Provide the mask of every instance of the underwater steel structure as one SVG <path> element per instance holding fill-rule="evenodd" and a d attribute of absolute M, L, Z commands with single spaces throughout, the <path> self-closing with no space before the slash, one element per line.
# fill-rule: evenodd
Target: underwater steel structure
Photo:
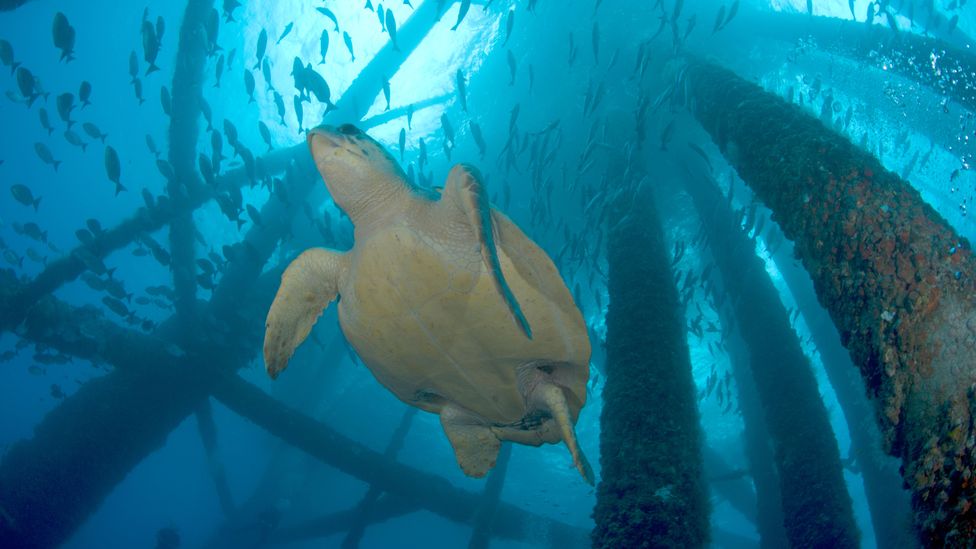
<path fill-rule="evenodd" d="M 851 500 L 845 484 L 837 443 L 810 364 L 789 321 L 789 315 L 765 270 L 762 259 L 754 253 L 754 242 L 740 230 L 740 217 L 734 216 L 725 199 L 712 180 L 690 175 L 682 179 L 702 221 L 705 234 L 725 291 L 725 305 L 730 307 L 735 327 L 748 348 L 749 366 L 773 446 L 781 496 L 782 514 L 788 542 L 793 547 L 855 548 L 859 546 L 859 535 L 854 518 Z"/>
<path fill-rule="evenodd" d="M 812 277 L 821 304 L 827 309 L 877 405 L 877 414 L 887 451 L 903 459 L 903 478 L 910 488 L 917 526 L 925 544 L 958 543 L 976 536 L 976 484 L 971 480 L 976 462 L 976 369 L 976 265 L 971 248 L 907 182 L 883 168 L 877 160 L 791 105 L 727 70 L 695 58 L 687 58 L 681 76 L 689 108 L 756 195 L 771 211 L 786 236 L 796 244 L 796 253 Z"/>
<path fill-rule="evenodd" d="M 593 546 L 599 548 L 638 547 L 704 547 L 709 541 L 709 507 L 703 469 L 703 442 L 687 343 L 685 320 L 671 266 L 671 259 L 649 185 L 639 185 L 635 191 L 622 193 L 620 201 L 612 206 L 620 221 L 607 235 L 608 285 L 606 382 L 602 392 L 604 403 L 600 418 L 601 475 L 594 514 Z"/>

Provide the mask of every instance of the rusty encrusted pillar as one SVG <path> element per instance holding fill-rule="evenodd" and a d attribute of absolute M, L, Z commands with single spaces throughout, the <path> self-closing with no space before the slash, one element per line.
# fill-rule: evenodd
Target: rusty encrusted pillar
<path fill-rule="evenodd" d="M 167 192 L 173 204 L 180 213 L 173 217 L 170 229 L 170 248 L 175 295 L 175 309 L 183 317 L 181 338 L 199 337 L 199 332 L 195 329 L 193 310 L 196 301 L 195 228 L 192 209 L 188 208 L 191 191 L 204 185 L 197 171 L 197 143 L 199 135 L 199 120 L 202 108 L 202 87 L 207 54 L 206 34 L 200 31 L 214 7 L 214 0 L 189 0 L 182 20 L 172 86 L 171 115 L 169 134 L 169 160 L 175 176 L 167 183 Z"/>
<path fill-rule="evenodd" d="M 902 459 L 904 479 L 910 486 L 918 526 L 924 543 L 958 543 L 976 537 L 976 481 L 972 480 L 976 457 L 976 401 L 973 394 L 976 373 L 976 264 L 970 246 L 909 184 L 882 167 L 878 161 L 794 107 L 724 69 L 692 58 L 683 71 L 689 106 L 738 173 L 769 208 L 811 276 L 820 302 L 828 311 L 864 380 L 870 395 L 877 399 L 877 412 L 887 450 Z"/>
<path fill-rule="evenodd" d="M 603 391 L 604 405 L 601 415 L 601 475 L 594 514 L 593 546 L 599 548 L 636 547 L 702 547 L 709 541 L 709 508 L 703 475 L 702 438 L 686 336 L 684 314 L 674 285 L 669 251 L 665 242 L 664 233 L 649 191 L 638 193 L 628 193 L 633 206 L 608 236 L 608 288 L 606 384 Z"/>
<path fill-rule="evenodd" d="M 739 227 L 739 217 L 735 216 L 714 182 L 702 176 L 682 178 L 702 221 L 710 249 L 722 281 L 736 326 L 748 351 L 749 364 L 772 442 L 779 477 L 784 524 L 788 541 L 794 547 L 818 547 L 851 548 L 858 547 L 859 536 L 853 514 L 851 499 L 846 489 L 837 443 L 811 367 L 789 322 L 789 316 L 759 257 L 754 254 L 754 244 Z"/>

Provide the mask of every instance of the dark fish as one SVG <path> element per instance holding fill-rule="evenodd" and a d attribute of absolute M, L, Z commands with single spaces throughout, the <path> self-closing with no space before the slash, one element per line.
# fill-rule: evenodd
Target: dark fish
<path fill-rule="evenodd" d="M 461 70 L 459 68 L 456 74 L 457 91 L 459 100 L 463 111 L 467 112 L 466 93 L 466 83 L 465 78 Z"/>
<path fill-rule="evenodd" d="M 123 302 L 116 298 L 108 296 L 103 296 L 102 301 L 108 309 L 122 317 L 128 317 L 131 313 Z"/>
<path fill-rule="evenodd" d="M 440 119 L 445 136 L 446 141 L 450 143 L 453 148 L 455 141 L 455 136 L 453 128 L 448 117 L 446 113 L 443 113 Z"/>
<path fill-rule="evenodd" d="M 82 108 L 90 105 L 90 98 L 92 91 L 92 86 L 88 81 L 84 81 L 80 84 L 78 97 L 82 104 Z"/>
<path fill-rule="evenodd" d="M 67 129 L 70 129 L 74 122 L 74 121 L 70 119 L 70 115 L 74 107 L 74 95 L 70 93 L 62 93 L 57 98 L 57 108 L 59 116 L 67 125 Z"/>
<path fill-rule="evenodd" d="M 340 32 L 340 28 L 336 17 L 330 9 L 322 7 L 319 7 L 315 9 L 324 15 L 328 18 L 334 23 L 335 27 L 335 32 Z"/>
<path fill-rule="evenodd" d="M 139 105 L 142 105 L 145 101 L 143 97 L 143 91 L 142 84 L 141 80 L 137 78 L 133 83 L 135 96 L 136 96 Z"/>
<path fill-rule="evenodd" d="M 724 4 L 719 8 L 714 25 L 712 34 L 717 33 L 722 27 L 725 20 L 726 8 Z"/>
<path fill-rule="evenodd" d="M 171 164 L 167 160 L 163 159 L 158 159 L 156 162 L 157 168 L 161 175 L 162 175 L 171 183 L 175 181 L 176 179 L 175 171 Z"/>
<path fill-rule="evenodd" d="M 159 158 L 160 154 L 155 142 L 150 134 L 146 134 L 146 141 L 147 147 L 152 154 L 157 158 Z"/>
<path fill-rule="evenodd" d="M 208 17 L 205 22 L 204 29 L 206 33 L 208 44 L 208 52 L 211 56 L 216 54 L 216 52 L 222 49 L 217 43 L 218 39 L 220 22 L 219 15 L 216 9 L 211 9 Z"/>
<path fill-rule="evenodd" d="M 27 105 L 31 106 L 36 99 L 41 95 L 36 89 L 36 80 L 30 70 L 22 66 L 18 68 L 16 73 L 18 88 L 21 94 L 27 101 Z"/>
<path fill-rule="evenodd" d="M 61 56 L 59 60 L 69 62 L 74 59 L 73 52 L 75 41 L 75 30 L 69 23 L 65 15 L 61 12 L 57 12 L 54 18 L 52 30 L 52 34 L 55 47 L 61 50 Z"/>
<path fill-rule="evenodd" d="M 414 105 L 410 103 L 407 107 L 406 112 L 406 116 L 408 125 L 408 129 L 412 129 L 412 118 L 414 110 Z"/>
<path fill-rule="evenodd" d="M 406 140 L 406 130 L 402 127 L 399 134 L 399 138 L 398 142 L 400 155 L 401 159 L 401 164 L 404 159 L 404 155 Z"/>
<path fill-rule="evenodd" d="M 292 31 L 294 24 L 293 22 L 289 22 L 286 26 L 284 30 L 277 41 L 276 44 L 280 44 L 283 39 Z"/>
<path fill-rule="evenodd" d="M 293 104 L 298 125 L 298 130 L 300 134 L 303 130 L 303 110 L 301 98 L 299 95 L 295 95 L 293 100 Z"/>
<path fill-rule="evenodd" d="M 352 39 L 348 33 L 349 32 L 343 32 L 343 39 L 346 46 L 351 56 L 351 61 L 354 62 L 355 58 L 353 47 Z"/>
<path fill-rule="evenodd" d="M 513 86 L 515 82 L 516 72 L 517 66 L 515 57 L 512 51 L 509 49 L 507 52 L 507 60 L 510 72 L 510 79 L 509 86 Z"/>
<path fill-rule="evenodd" d="M 327 107 L 327 111 L 331 110 L 334 106 L 331 101 L 331 91 L 325 79 L 313 68 L 311 64 L 307 64 L 302 70 L 303 75 L 302 79 L 306 90 L 311 92 L 320 103 L 324 103 Z"/>
<path fill-rule="evenodd" d="M 267 85 L 267 90 L 270 91 L 274 90 L 274 87 L 272 83 L 271 72 L 271 67 L 269 62 L 267 58 L 265 58 L 262 64 L 262 74 L 264 78 Z"/>
<path fill-rule="evenodd" d="M 224 69 L 225 63 L 225 59 L 224 55 L 220 55 L 217 60 L 215 67 L 215 83 L 213 87 L 219 88 L 221 79 Z"/>
<path fill-rule="evenodd" d="M 223 10 L 226 21 L 224 22 L 236 22 L 233 18 L 233 11 L 237 8 L 241 6 L 240 2 L 236 0 L 223 0 Z"/>
<path fill-rule="evenodd" d="M 382 3 L 378 3 L 376 9 L 376 13 L 382 32 L 386 32 L 386 26 L 385 19 L 386 11 L 383 7 Z"/>
<path fill-rule="evenodd" d="M 237 129 L 234 125 L 229 119 L 225 119 L 223 125 L 224 129 L 224 133 L 226 137 L 229 144 L 236 149 L 239 147 L 239 137 Z"/>
<path fill-rule="evenodd" d="M 326 60 L 326 55 L 328 51 L 330 41 L 329 38 L 329 33 L 328 29 L 323 29 L 320 39 L 320 50 L 321 60 L 319 64 L 325 64 Z"/>
<path fill-rule="evenodd" d="M 36 212 L 38 210 L 41 199 L 40 197 L 34 197 L 30 188 L 22 184 L 14 184 L 11 188 L 11 192 L 15 200 L 23 205 L 33 207 Z"/>
<path fill-rule="evenodd" d="M 259 132 L 266 145 L 268 146 L 268 151 L 273 150 L 272 141 L 270 131 L 267 125 L 263 121 L 259 121 L 258 124 Z"/>
<path fill-rule="evenodd" d="M 167 116 L 171 116 L 171 98 L 169 90 L 166 86 L 161 86 L 161 94 L 160 98 L 163 111 Z"/>
<path fill-rule="evenodd" d="M 391 93 L 390 84 L 388 80 L 384 80 L 383 87 L 382 85 L 383 92 L 386 102 L 385 112 L 390 110 L 390 99 Z"/>
<path fill-rule="evenodd" d="M 455 25 L 450 29 L 453 31 L 457 29 L 462 22 L 466 15 L 470 7 L 471 1 L 469 0 L 461 0 L 457 21 Z"/>
<path fill-rule="evenodd" d="M 76 133 L 71 130 L 66 130 L 63 135 L 66 141 L 73 146 L 80 147 L 84 153 L 87 148 L 87 143 L 81 140 L 81 139 Z"/>
<path fill-rule="evenodd" d="M 260 213 L 256 207 L 251 204 L 247 204 L 246 207 L 249 216 L 254 224 L 258 226 L 264 226 Z"/>
<path fill-rule="evenodd" d="M 506 45 L 512 33 L 514 26 L 515 10 L 514 8 L 509 11 L 506 23 L 506 34 L 505 39 L 503 42 L 503 46 Z"/>
<path fill-rule="evenodd" d="M 212 118 L 212 112 L 211 108 L 209 104 L 205 99 L 201 98 L 200 102 L 201 112 L 207 122 L 207 126 L 206 131 L 208 132 L 213 131 Z"/>
<path fill-rule="evenodd" d="M 129 74 L 131 78 L 130 83 L 134 84 L 137 79 L 139 74 L 138 61 L 138 56 L 134 50 L 130 52 L 129 61 Z"/>
<path fill-rule="evenodd" d="M 253 75 L 251 71 L 244 68 L 244 80 L 246 92 L 249 97 L 248 103 L 252 103 L 255 102 L 254 96 L 255 84 L 255 80 Z"/>
<path fill-rule="evenodd" d="M 737 13 L 739 9 L 739 0 L 734 0 L 729 11 L 728 16 L 723 24 L 723 28 L 729 24 L 733 20 Z"/>
<path fill-rule="evenodd" d="M 395 51 L 400 51 L 397 41 L 397 28 L 395 19 L 392 10 L 387 9 L 386 14 L 386 29 L 391 38 Z"/>
<path fill-rule="evenodd" d="M 486 151 L 486 144 L 483 137 L 480 127 L 476 122 L 470 120 L 469 125 L 471 132 L 479 151 L 481 158 L 484 158 Z"/>
<path fill-rule="evenodd" d="M 39 116 L 42 127 L 48 132 L 48 135 L 52 134 L 54 130 L 50 122 L 49 116 L 47 110 L 43 108 L 39 108 Z"/>
<path fill-rule="evenodd" d="M 0 61 L 6 66 L 10 66 L 12 75 L 20 65 L 20 63 L 14 60 L 14 55 L 12 46 L 9 41 L 0 38 Z"/>
<path fill-rule="evenodd" d="M 145 74 L 147 76 L 152 73 L 159 70 L 155 63 L 159 53 L 160 46 L 155 27 L 148 21 L 143 21 L 142 28 L 142 34 L 144 54 L 144 59 L 149 65 Z"/>
<path fill-rule="evenodd" d="M 107 146 L 105 150 L 104 161 L 107 176 L 116 186 L 115 195 L 117 196 L 121 192 L 127 190 L 120 182 L 120 161 L 117 153 L 113 147 Z"/>
<path fill-rule="evenodd" d="M 52 165 L 56 173 L 58 169 L 58 167 L 62 162 L 54 158 L 50 150 L 45 144 L 36 141 L 35 146 L 35 151 L 37 155 L 45 164 Z"/>
<path fill-rule="evenodd" d="M 267 31 L 263 28 L 260 33 L 257 44 L 256 63 L 253 69 L 256 70 L 260 68 L 263 59 L 264 59 L 266 51 L 268 39 Z"/>
<path fill-rule="evenodd" d="M 285 107 L 283 97 L 279 93 L 275 91 L 274 94 L 274 100 L 280 120 L 281 125 L 285 126 L 286 124 L 284 119 L 285 111 Z"/>

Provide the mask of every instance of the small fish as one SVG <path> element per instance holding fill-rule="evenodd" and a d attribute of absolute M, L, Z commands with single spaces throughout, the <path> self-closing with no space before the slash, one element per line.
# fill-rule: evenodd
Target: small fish
<path fill-rule="evenodd" d="M 20 65 L 20 63 L 14 60 L 14 54 L 12 46 L 9 41 L 0 38 L 0 62 L 11 68 L 11 74 L 13 74 Z"/>
<path fill-rule="evenodd" d="M 142 105 L 145 101 L 143 97 L 143 89 L 141 80 L 137 78 L 133 83 L 135 96 L 136 96 L 139 105 Z"/>
<path fill-rule="evenodd" d="M 272 83 L 271 70 L 270 64 L 267 58 L 265 58 L 262 64 L 262 74 L 264 78 L 267 85 L 267 91 L 272 91 L 275 89 Z"/>
<path fill-rule="evenodd" d="M 483 159 L 485 155 L 486 151 L 486 144 L 483 137 L 482 132 L 479 125 L 475 121 L 470 121 L 469 125 L 472 135 L 479 150 L 480 157 Z"/>
<path fill-rule="evenodd" d="M 667 151 L 667 146 L 671 139 L 673 135 L 675 127 L 675 119 L 672 119 L 665 127 L 662 131 L 660 138 L 660 149 L 663 151 Z"/>
<path fill-rule="evenodd" d="M 201 98 L 200 102 L 201 112 L 204 117 L 207 124 L 206 132 L 213 131 L 212 118 L 212 112 L 211 108 L 209 104 L 205 99 Z"/>
<path fill-rule="evenodd" d="M 346 46 L 351 56 L 351 61 L 355 63 L 355 57 L 353 47 L 352 39 L 348 32 L 343 31 L 343 39 Z"/>
<path fill-rule="evenodd" d="M 69 62 L 75 59 L 72 54 L 74 49 L 75 39 L 75 29 L 71 26 L 66 17 L 62 12 L 57 12 L 53 21 L 52 34 L 55 47 L 61 50 L 61 61 Z"/>
<path fill-rule="evenodd" d="M 389 111 L 391 107 L 390 106 L 390 99 L 391 93 L 390 84 L 388 80 L 384 80 L 383 87 L 383 92 L 386 102 L 385 111 Z"/>
<path fill-rule="evenodd" d="M 515 57 L 512 51 L 509 49 L 507 52 L 507 60 L 509 68 L 510 74 L 510 79 L 509 86 L 513 86 L 515 83 L 516 72 L 517 66 Z"/>
<path fill-rule="evenodd" d="M 464 19 L 470 8 L 471 0 L 461 0 L 457 21 L 455 25 L 450 29 L 454 32 L 460 25 Z"/>
<path fill-rule="evenodd" d="M 223 0 L 223 9 L 224 15 L 226 19 L 225 22 L 236 22 L 233 18 L 233 11 L 237 8 L 241 6 L 241 3 L 236 0 Z"/>
<path fill-rule="evenodd" d="M 724 4 L 719 8 L 714 25 L 712 35 L 716 34 L 722 27 L 725 20 L 726 8 Z"/>
<path fill-rule="evenodd" d="M 36 89 L 36 80 L 30 70 L 22 66 L 17 69 L 16 76 L 19 90 L 21 94 L 27 101 L 28 106 L 31 106 L 40 94 Z"/>
<path fill-rule="evenodd" d="M 246 93 L 247 93 L 249 97 L 248 104 L 255 102 L 254 94 L 255 88 L 255 80 L 252 72 L 244 68 L 244 80 Z"/>
<path fill-rule="evenodd" d="M 44 143 L 36 142 L 34 146 L 37 156 L 41 159 L 43 163 L 53 166 L 55 172 L 57 173 L 58 167 L 62 162 L 54 158 L 50 150 Z"/>
<path fill-rule="evenodd" d="M 448 117 L 446 113 L 443 113 L 440 119 L 445 136 L 446 141 L 450 143 L 453 148 L 455 141 L 455 136 L 453 128 Z"/>
<path fill-rule="evenodd" d="M 729 11 L 728 16 L 725 21 L 725 22 L 722 26 L 723 28 L 729 24 L 735 17 L 738 12 L 739 8 L 739 0 L 734 0 Z"/>
<path fill-rule="evenodd" d="M 70 93 L 62 93 L 57 98 L 57 110 L 60 117 L 67 125 L 67 129 L 70 129 L 74 122 L 74 121 L 70 119 L 70 115 L 74 107 L 74 95 Z"/>
<path fill-rule="evenodd" d="M 155 27 L 148 21 L 143 21 L 142 28 L 142 34 L 144 54 L 144 59 L 149 65 L 145 73 L 145 76 L 159 70 L 155 63 L 159 53 L 160 46 Z"/>
<path fill-rule="evenodd" d="M 88 81 L 84 81 L 80 84 L 78 96 L 82 104 L 82 108 L 90 105 L 90 99 L 92 91 L 92 85 Z"/>
<path fill-rule="evenodd" d="M 157 39 L 161 44 L 165 31 L 165 22 L 163 16 L 158 16 L 155 25 L 155 30 Z"/>
<path fill-rule="evenodd" d="M 250 218 L 255 225 L 264 227 L 263 221 L 257 208 L 251 204 L 247 204 L 246 209 Z"/>
<path fill-rule="evenodd" d="M 120 192 L 128 190 L 120 183 L 120 162 L 119 157 L 115 149 L 110 146 L 106 146 L 104 157 L 104 162 L 107 176 L 116 186 L 115 195 L 117 196 Z"/>
<path fill-rule="evenodd" d="M 66 141 L 73 146 L 80 147 L 84 153 L 87 148 L 87 143 L 83 142 L 79 136 L 74 132 L 70 130 L 66 130 L 63 135 Z"/>
<path fill-rule="evenodd" d="M 401 159 L 401 164 L 404 160 L 404 155 L 406 140 L 406 129 L 402 127 L 399 134 L 399 138 L 398 142 L 400 155 Z"/>
<path fill-rule="evenodd" d="M 291 32 L 294 26 L 294 22 L 289 22 L 286 26 L 284 30 L 279 37 L 276 43 L 276 44 L 280 44 L 285 37 Z"/>
<path fill-rule="evenodd" d="M 303 130 L 303 110 L 301 98 L 298 94 L 294 98 L 293 103 L 296 117 L 298 124 L 298 130 L 300 134 Z"/>
<path fill-rule="evenodd" d="M 326 60 L 326 55 L 328 51 L 329 45 L 329 33 L 328 29 L 323 29 L 320 39 L 320 48 L 321 60 L 319 64 L 325 64 Z"/>
<path fill-rule="evenodd" d="M 160 100 L 163 111 L 167 116 L 171 116 L 171 98 L 169 90 L 166 86 L 162 86 Z"/>
<path fill-rule="evenodd" d="M 213 87 L 219 88 L 221 79 L 224 69 L 225 62 L 225 58 L 222 53 L 218 58 L 216 63 L 215 70 L 215 83 Z"/>
<path fill-rule="evenodd" d="M 146 134 L 146 141 L 147 147 L 152 154 L 158 159 L 160 155 L 158 148 L 154 140 L 150 134 Z"/>
<path fill-rule="evenodd" d="M 414 111 L 414 104 L 408 104 L 406 111 L 406 115 L 408 127 L 409 130 L 412 130 L 412 118 Z"/>
<path fill-rule="evenodd" d="M 466 91 L 466 83 L 465 78 L 461 70 L 459 68 L 456 74 L 456 81 L 458 98 L 461 105 L 463 111 L 467 112 Z"/>
<path fill-rule="evenodd" d="M 273 151 L 272 141 L 270 131 L 267 125 L 263 121 L 259 121 L 258 124 L 259 132 L 266 145 L 268 146 L 268 152 Z"/>
<path fill-rule="evenodd" d="M 131 78 L 130 83 L 133 84 L 135 83 L 138 77 L 139 73 L 138 60 L 138 56 L 134 50 L 130 52 L 129 61 L 129 74 Z"/>
<path fill-rule="evenodd" d="M 284 117 L 285 113 L 285 107 L 283 97 L 279 93 L 275 91 L 274 94 L 274 100 L 280 120 L 281 125 L 284 126 L 286 125 Z"/>
<path fill-rule="evenodd" d="M 506 25 L 506 34 L 505 39 L 503 42 L 503 46 L 507 45 L 507 43 L 511 36 L 514 26 L 515 10 L 514 8 L 509 11 L 507 18 Z"/>
<path fill-rule="evenodd" d="M 327 8 L 319 7 L 315 9 L 324 15 L 328 18 L 334 23 L 335 27 L 335 32 L 340 32 L 340 28 L 336 17 L 332 11 Z"/>
<path fill-rule="evenodd" d="M 30 188 L 22 184 L 14 184 L 11 188 L 11 193 L 16 201 L 26 206 L 34 208 L 35 213 L 38 209 L 41 201 L 41 197 L 35 198 Z"/>
<path fill-rule="evenodd" d="M 200 153 L 198 157 L 198 168 L 205 182 L 212 187 L 216 187 L 216 178 L 212 160 L 202 153 Z"/>
<path fill-rule="evenodd" d="M 391 38 L 395 51 L 401 51 L 398 45 L 397 40 L 397 28 L 395 19 L 392 10 L 387 9 L 386 14 L 386 29 Z"/>
<path fill-rule="evenodd" d="M 47 110 L 44 108 L 39 108 L 39 116 L 42 127 L 47 131 L 49 136 L 53 133 L 54 129 L 51 124 Z"/>
<path fill-rule="evenodd" d="M 262 28 L 261 32 L 260 32 L 257 44 L 256 63 L 253 69 L 256 70 L 260 68 L 263 59 L 264 59 L 267 47 L 268 37 L 266 29 Z"/>

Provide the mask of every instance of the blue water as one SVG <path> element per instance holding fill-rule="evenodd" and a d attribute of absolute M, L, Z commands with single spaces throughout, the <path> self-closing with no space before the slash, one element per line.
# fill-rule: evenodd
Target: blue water
<path fill-rule="evenodd" d="M 491 199 L 553 257 L 574 237 L 592 229 L 575 184 L 577 161 L 594 123 L 632 115 L 624 109 L 635 93 L 627 84 L 637 45 L 657 28 L 657 17 L 647 7 L 616 0 L 568 6 L 551 0 L 495 2 L 474 4 L 455 32 L 459 6 L 454 2 L 403 65 L 387 73 L 395 118 L 384 120 L 386 100 L 381 90 L 361 118 L 369 133 L 398 157 L 398 135 L 408 122 L 400 109 L 415 104 L 405 150 L 405 164 L 417 165 L 422 138 L 430 161 L 424 186 L 441 186 L 449 168 L 460 160 L 476 164 L 486 173 Z M 29 281 L 50 262 L 80 245 L 75 234 L 90 218 L 111 229 L 143 205 L 142 190 L 164 195 L 167 184 L 145 142 L 148 134 L 166 159 L 170 121 L 160 102 L 161 87 L 172 88 L 184 2 L 66 2 L 35 0 L 0 16 L 0 37 L 12 44 L 15 61 L 30 69 L 50 95 L 26 106 L 10 69 L 0 66 L 0 87 L 9 94 L 0 100 L 0 193 L 0 236 L 11 258 L 0 265 Z M 361 0 L 319 2 L 290 0 L 246 4 L 233 10 L 234 23 L 220 17 L 219 51 L 207 59 L 202 90 L 218 130 L 231 119 L 243 143 L 258 157 L 267 150 L 258 123 L 267 124 L 275 151 L 304 143 L 293 105 L 292 58 L 309 62 L 327 79 L 335 103 L 391 39 Z M 905 175 L 962 236 L 976 237 L 972 203 L 976 186 L 968 169 L 949 180 L 959 166 L 958 151 L 941 145 L 957 137 L 960 106 L 938 116 L 939 96 L 913 88 L 912 99 L 932 110 L 896 108 L 877 91 L 880 82 L 896 81 L 881 72 L 864 73 L 854 64 L 814 52 L 798 60 L 785 60 L 787 47 L 760 38 L 743 50 L 708 50 L 715 11 L 723 2 L 686 2 L 682 20 L 697 15 L 693 45 L 780 96 L 794 88 L 803 93 L 813 75 L 823 77 L 841 103 L 853 106 L 852 141 L 867 135 L 867 145 L 891 171 L 903 172 L 912 153 L 935 149 L 930 161 Z M 225 520 L 192 414 L 120 483 L 65 543 L 64 547 L 155 547 L 159 529 L 174 528 L 183 547 L 220 546 Z M 218 453 L 235 502 L 282 514 L 283 524 L 354 507 L 370 486 L 292 448 L 214 400 Z M 406 407 L 379 384 L 344 348 L 333 308 L 320 319 L 313 334 L 330 349 L 328 354 L 306 343 L 280 381 L 269 381 L 259 355 L 240 369 L 242 377 L 343 434 L 382 454 Z M 0 455 L 19 440 L 31 438 L 35 425 L 88 381 L 113 368 L 76 358 L 64 364 L 38 364 L 34 353 L 58 352 L 28 345 L 0 367 Z M 500 500 L 588 532 L 596 493 L 579 478 L 563 446 L 515 446 Z M 362 547 L 457 547 L 467 545 L 472 528 L 422 510 L 367 527 Z M 463 475 L 435 415 L 419 413 L 396 460 L 478 495 L 486 483 Z M 525 175 L 505 169 L 502 151 L 514 108 L 519 130 L 537 132 L 560 122 L 559 160 L 547 175 L 554 190 L 540 198 Z M 581 305 L 594 342 L 593 373 L 602 369 L 607 294 L 603 279 L 582 268 L 565 268 L 561 274 Z M 733 469 L 746 469 L 740 416 L 712 397 L 698 401 L 707 444 L 720 451 Z M 129 245 L 103 259 L 136 298 L 153 286 L 173 286 L 170 269 Z M 242 231 L 211 200 L 192 215 L 206 245 L 196 244 L 197 258 L 239 241 L 254 223 L 246 212 Z M 843 458 L 851 445 L 847 426 L 802 316 L 794 325 L 812 361 Z M 713 491 L 711 523 L 717 539 L 759 543 L 755 525 Z M 576 431 L 599 476 L 600 378 L 594 377 Z M 285 125 L 280 124 L 274 97 L 257 69 L 255 101 L 249 103 L 242 70 L 253 68 L 260 29 L 266 29 L 272 81 L 286 104 Z M 708 351 L 720 335 L 688 336 L 697 388 L 704 389 L 712 366 L 726 372 L 729 358 Z M 104 295 L 77 279 L 57 289 L 54 296 L 74 306 L 90 305 L 105 310 L 106 319 L 126 324 L 103 303 Z M 339 240 L 351 241 L 351 226 L 318 183 L 307 200 L 316 215 L 327 216 Z M 145 9 L 151 22 L 165 20 L 157 72 L 147 75 L 140 29 Z M 864 547 L 875 545 L 860 474 L 845 473 Z M 272 269 L 322 238 L 309 223 L 295 223 L 295 240 L 276 250 L 265 269 Z M 82 132 L 81 123 L 94 122 L 121 159 L 121 182 L 128 190 L 117 195 L 105 169 L 105 145 Z M 783 282 L 776 263 L 789 260 L 788 248 L 771 254 L 766 244 L 779 231 L 772 226 L 756 245 L 789 308 L 797 301 Z M 51 37 L 51 21 L 60 10 L 77 32 L 73 61 L 63 63 Z M 702 142 L 721 183 L 736 186 L 736 208 L 750 205 L 748 191 L 714 147 Z M 125 301 L 139 321 L 130 328 L 148 333 L 173 313 L 169 307 Z M 325 65 L 320 65 L 319 36 L 333 24 L 313 8 L 330 7 L 353 42 L 355 62 L 339 34 L 332 31 Z M 690 240 L 699 228 L 693 212 L 669 212 L 668 244 Z M 66 142 L 56 96 L 74 93 L 73 130 L 86 142 L 85 151 Z M 850 18 L 847 2 L 815 1 L 816 15 Z M 742 2 L 767 11 L 804 12 L 807 2 Z M 145 103 L 138 103 L 128 72 L 129 52 L 136 52 Z M 326 112 L 324 104 L 303 103 L 303 128 L 316 125 Z M 243 204 L 260 208 L 271 194 L 260 186 L 243 189 Z M 9 188 L 20 184 L 42 199 L 37 210 L 18 202 Z M 958 36 L 976 31 L 976 13 L 969 7 L 959 10 Z M 19 234 L 14 227 L 37 222 L 53 247 Z M 457 144 L 447 159 L 441 118 L 445 113 L 454 126 Z M 466 120 L 483 127 L 489 152 L 483 161 Z M 692 249 L 676 268 L 701 272 L 706 260 Z M 343 532 L 288 547 L 340 546 Z M 413 9 L 398 0 L 388 6 L 403 29 Z M 583 117 L 582 110 L 602 81 L 606 92 L 593 114 Z M 201 117 L 196 151 L 210 156 L 211 138 Z M 545 545 L 543 535 L 529 541 L 493 540 L 495 548 Z M 82 80 L 92 83 L 91 106 L 80 108 L 76 97 Z M 43 142 L 60 164 L 56 171 L 39 158 L 34 145 Z M 654 144 L 668 119 L 658 116 L 649 123 L 648 142 Z M 533 217 L 533 199 L 550 203 L 551 221 Z M 678 133 L 708 140 L 686 115 Z M 696 297 L 706 321 L 720 322 L 701 291 Z M 457 71 L 465 76 L 467 113 L 457 98 Z M 17 334 L 0 334 L 0 352 L 16 349 Z M 47 110 L 54 132 L 49 136 L 39 123 L 39 109 Z M 221 87 L 214 87 L 217 59 L 225 55 Z M 593 22 L 599 23 L 599 54 L 592 50 Z M 658 41 L 653 56 L 666 57 L 671 44 Z M 221 164 L 224 171 L 241 166 L 241 159 L 229 158 Z M 504 43 L 510 10 L 515 14 L 512 36 Z M 167 228 L 150 236 L 168 247 Z M 857 0 L 854 12 L 863 14 L 869 2 Z M 577 52 L 568 64 L 570 32 Z M 232 522 L 232 528 L 246 531 L 248 520 Z M 198 287 L 197 298 L 208 300 L 211 291 Z M 813 117 L 819 115 L 819 105 L 804 105 Z M 509 54 L 517 65 L 511 85 Z M 728 31 L 750 36 L 748 29 L 730 27 Z M 415 10 L 435 0 L 412 1 Z M 276 44 L 287 23 L 293 29 Z M 225 136 L 224 154 L 234 156 Z"/>

